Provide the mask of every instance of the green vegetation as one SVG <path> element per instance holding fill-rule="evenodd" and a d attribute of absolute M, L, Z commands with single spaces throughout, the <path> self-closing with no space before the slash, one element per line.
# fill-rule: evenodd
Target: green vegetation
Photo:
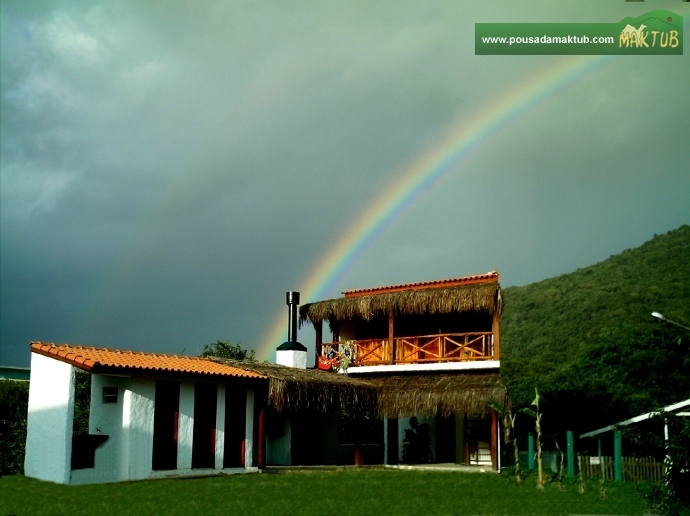
<path fill-rule="evenodd" d="M 13 473 L 23 471 L 25 444 L 26 440 L 27 422 L 26 416 L 28 404 L 29 382 L 2 380 L 0 384 L 0 474 Z"/>
<path fill-rule="evenodd" d="M 690 394 L 690 332 L 681 327 L 650 317 L 653 311 L 662 312 L 668 319 L 687 326 L 690 319 L 690 226 L 685 225 L 665 235 L 657 236 L 637 249 L 629 250 L 590 267 L 523 287 L 505 289 L 505 308 L 502 320 L 502 372 L 515 407 L 527 406 L 536 385 L 541 396 L 540 409 L 543 414 L 542 428 L 545 446 L 560 449 L 558 442 L 567 430 L 573 430 L 576 435 L 687 399 Z M 690 420 L 673 416 L 669 442 L 663 443 L 662 426 L 634 425 L 623 429 L 626 456 L 655 456 L 660 461 L 669 453 L 673 458 L 666 484 L 650 489 L 645 497 L 657 513 L 675 514 L 690 503 Z M 589 454 L 596 453 L 597 441 L 590 439 L 579 442 L 579 448 Z M 525 429 L 519 417 L 515 427 Z M 604 439 L 604 445 L 610 447 L 610 439 Z"/>
<path fill-rule="evenodd" d="M 80 434 L 84 435 L 89 433 L 90 404 L 91 400 L 91 374 L 80 370 L 75 370 L 75 402 L 74 407 L 73 430 L 74 434 Z"/>
<path fill-rule="evenodd" d="M 542 515 L 577 514 L 644 514 L 645 504 L 633 484 L 606 484 L 604 498 L 598 482 L 587 483 L 584 493 L 579 493 L 576 481 L 566 481 L 562 491 L 557 483 L 547 483 L 544 490 L 535 490 L 533 482 L 519 484 L 509 475 L 472 473 L 407 471 L 363 468 L 357 469 L 294 471 L 278 474 L 237 475 L 185 480 L 160 480 L 89 486 L 63 486 L 18 476 L 0 477 L 0 514 L 234 514 L 270 515 L 293 514 L 397 514 L 538 514 Z"/>
<path fill-rule="evenodd" d="M 573 430 L 576 434 L 610 424 L 687 398 L 690 391 L 690 334 L 683 329 L 650 316 L 656 310 L 680 324 L 690 325 L 690 226 L 684 225 L 635 249 L 627 250 L 600 263 L 574 272 L 525 286 L 505 288 L 505 308 L 502 318 L 502 372 L 508 386 L 514 407 L 528 406 L 537 387 L 542 396 L 543 428 L 546 434 Z"/>
<path fill-rule="evenodd" d="M 247 350 L 242 347 L 241 342 L 234 345 L 227 341 L 217 341 L 214 343 L 209 345 L 205 345 L 200 357 L 216 357 L 237 360 L 247 360 L 251 361 L 255 360 L 255 350 Z"/>

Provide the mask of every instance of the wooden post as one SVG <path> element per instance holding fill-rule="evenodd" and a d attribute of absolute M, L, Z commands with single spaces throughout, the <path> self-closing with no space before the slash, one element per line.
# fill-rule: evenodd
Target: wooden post
<path fill-rule="evenodd" d="M 336 320 L 333 324 L 332 334 L 333 342 L 335 343 L 339 342 L 340 338 L 339 331 L 339 326 L 337 321 Z"/>
<path fill-rule="evenodd" d="M 354 425 L 355 435 L 354 458 L 354 463 L 356 468 L 361 468 L 362 464 L 362 446 L 361 427 L 361 423 L 359 419 L 357 419 Z"/>
<path fill-rule="evenodd" d="M 323 337 L 323 323 L 324 322 L 320 321 L 314 325 L 315 329 L 315 365 L 318 369 L 318 360 L 322 353 Z"/>
<path fill-rule="evenodd" d="M 259 399 L 260 406 L 258 413 L 258 427 L 257 436 L 258 442 L 257 465 L 259 469 L 266 469 L 266 431 L 265 427 L 266 407 L 266 403 L 262 392 L 262 394 Z"/>
<path fill-rule="evenodd" d="M 394 338 L 394 317 L 392 313 L 389 316 L 389 326 L 388 324 L 389 334 L 388 338 L 389 344 L 389 349 L 391 354 L 390 361 L 391 365 L 395 363 L 395 356 L 396 354 Z"/>
<path fill-rule="evenodd" d="M 614 430 L 614 480 L 618 482 L 622 482 L 623 478 L 622 463 L 622 435 L 620 430 Z"/>
<path fill-rule="evenodd" d="M 568 477 L 575 477 L 575 464 L 574 441 L 574 435 L 572 431 L 567 431 L 567 465 Z"/>
<path fill-rule="evenodd" d="M 500 360 L 500 321 L 498 313 L 494 313 L 493 318 L 492 324 L 493 346 L 493 360 Z"/>
<path fill-rule="evenodd" d="M 498 415 L 496 410 L 491 410 L 491 455 L 492 469 L 498 470 Z"/>
<path fill-rule="evenodd" d="M 535 467 L 535 440 L 533 432 L 528 432 L 528 469 L 532 471 Z"/>

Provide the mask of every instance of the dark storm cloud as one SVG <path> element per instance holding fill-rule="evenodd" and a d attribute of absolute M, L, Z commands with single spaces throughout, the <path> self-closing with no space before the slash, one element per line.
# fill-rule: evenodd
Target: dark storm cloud
<path fill-rule="evenodd" d="M 0 363 L 28 365 L 28 341 L 36 339 L 193 354 L 207 343 L 223 338 L 255 347 L 284 307 L 284 291 L 299 287 L 335 240 L 414 160 L 450 130 L 564 58 L 553 56 L 474 56 L 475 21 L 614 21 L 650 10 L 645 3 L 600 6 L 598 2 L 544 3 L 472 2 L 321 3 L 235 2 L 98 2 L 7 2 L 2 3 L 0 155 L 1 176 Z M 505 285 L 525 283 L 587 265 L 688 221 L 688 157 L 688 57 L 615 58 L 507 125 L 410 207 L 368 248 L 334 290 L 470 274 L 499 268 Z M 678 2 L 653 7 L 679 10 Z"/>

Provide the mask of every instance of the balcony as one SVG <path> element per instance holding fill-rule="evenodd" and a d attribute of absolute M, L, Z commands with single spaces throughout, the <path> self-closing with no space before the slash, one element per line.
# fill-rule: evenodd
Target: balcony
<path fill-rule="evenodd" d="M 420 364 L 483 361 L 490 361 L 500 359 L 494 353 L 494 341 L 492 332 L 474 332 L 472 333 L 453 333 L 417 336 L 376 339 L 353 340 L 341 342 L 323 343 L 321 347 L 321 355 L 325 357 L 336 356 L 348 349 L 353 357 L 349 366 L 359 367 L 366 366 Z"/>

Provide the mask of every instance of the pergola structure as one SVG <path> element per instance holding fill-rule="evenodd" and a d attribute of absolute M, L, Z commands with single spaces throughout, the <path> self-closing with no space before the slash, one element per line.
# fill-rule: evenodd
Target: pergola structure
<path fill-rule="evenodd" d="M 601 458 L 601 439 L 603 435 L 609 432 L 613 432 L 614 440 L 614 479 L 617 481 L 623 481 L 622 448 L 622 435 L 619 428 L 645 421 L 664 413 L 682 417 L 686 417 L 690 416 L 690 398 L 680 402 L 666 406 L 656 411 L 648 412 L 620 422 L 595 430 L 580 435 L 580 438 L 598 437 L 598 443 L 599 455 Z M 668 424 L 664 424 L 664 438 L 668 441 L 669 435 Z M 603 462 L 600 461 L 603 466 Z"/>

